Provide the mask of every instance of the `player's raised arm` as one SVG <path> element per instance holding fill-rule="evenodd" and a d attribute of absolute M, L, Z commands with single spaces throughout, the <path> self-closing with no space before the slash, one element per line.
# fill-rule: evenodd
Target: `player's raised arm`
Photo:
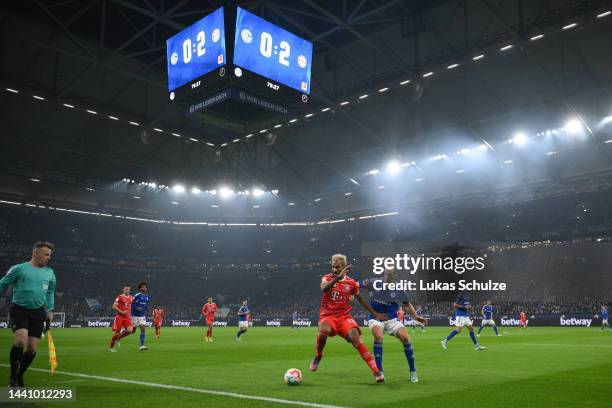
<path fill-rule="evenodd" d="M 414 319 L 426 325 L 428 324 L 428 319 L 417 314 L 416 310 L 410 302 L 406 302 L 403 304 L 407 307 L 409 312 Z"/>

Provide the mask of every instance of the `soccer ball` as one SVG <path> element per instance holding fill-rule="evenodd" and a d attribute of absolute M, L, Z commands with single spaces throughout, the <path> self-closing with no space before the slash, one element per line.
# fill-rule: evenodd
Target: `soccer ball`
<path fill-rule="evenodd" d="M 286 384 L 291 386 L 298 385 L 302 382 L 302 374 L 300 370 L 296 368 L 289 368 L 284 375 L 284 381 Z"/>

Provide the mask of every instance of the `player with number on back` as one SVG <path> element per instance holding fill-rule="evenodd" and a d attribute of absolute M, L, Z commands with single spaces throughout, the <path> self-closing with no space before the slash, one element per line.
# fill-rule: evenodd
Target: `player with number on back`
<path fill-rule="evenodd" d="M 385 315 L 377 312 L 361 297 L 359 287 L 356 281 L 346 274 L 351 270 L 351 266 L 347 265 L 346 256 L 340 254 L 332 255 L 332 273 L 325 275 L 322 279 L 320 287 L 323 292 L 320 309 L 319 330 L 316 342 L 316 354 L 309 366 L 311 371 L 316 371 L 323 356 L 323 351 L 328 337 L 339 335 L 353 345 L 372 372 L 377 382 L 384 382 L 384 374 L 379 370 L 373 357 L 364 343 L 360 339 L 361 332 L 357 323 L 350 314 L 351 308 L 350 301 L 351 297 L 356 298 L 363 307 L 379 320 L 384 321 L 388 319 Z"/>
<path fill-rule="evenodd" d="M 159 305 L 157 307 L 153 309 L 153 322 L 156 334 L 156 338 L 158 339 L 160 338 L 161 328 L 163 324 L 163 320 L 165 316 L 164 311 Z"/>
<path fill-rule="evenodd" d="M 116 311 L 116 315 L 111 329 L 115 332 L 111 340 L 109 351 L 116 352 L 115 345 L 121 338 L 133 333 L 132 320 L 130 314 L 131 306 L 133 298 L 130 294 L 130 285 L 125 285 L 122 291 L 122 293 L 117 296 L 113 304 L 112 309 Z"/>
<path fill-rule="evenodd" d="M 492 326 L 496 336 L 502 336 L 499 333 L 496 325 L 493 318 L 493 312 L 494 308 L 492 305 L 491 300 L 487 300 L 486 304 L 485 304 L 481 310 L 481 314 L 483 318 L 482 322 L 477 334 L 478 338 L 484 327 L 485 326 Z"/>
<path fill-rule="evenodd" d="M 456 328 L 443 340 L 441 342 L 443 348 L 447 349 L 448 342 L 456 335 L 462 331 L 463 326 L 467 326 L 467 328 L 475 350 L 481 350 L 486 348 L 479 345 L 477 340 L 474 334 L 472 321 L 469 316 L 469 312 L 472 308 L 469 298 L 466 294 L 460 294 L 454 302 L 455 314 L 455 324 Z"/>
<path fill-rule="evenodd" d="M 219 307 L 213 302 L 213 298 L 209 296 L 207 303 L 203 307 L 201 312 L 205 319 L 207 328 L 205 339 L 206 342 L 213 342 L 213 338 L 212 335 L 214 322 L 215 314 Z"/>
<path fill-rule="evenodd" d="M 139 350 L 142 351 L 149 349 L 145 344 L 146 315 L 148 309 L 149 295 L 147 294 L 148 288 L 146 281 L 138 284 L 139 293 L 134 296 L 131 308 L 131 312 L 133 328 L 133 334 L 136 330 L 136 326 L 140 327 L 140 346 Z"/>

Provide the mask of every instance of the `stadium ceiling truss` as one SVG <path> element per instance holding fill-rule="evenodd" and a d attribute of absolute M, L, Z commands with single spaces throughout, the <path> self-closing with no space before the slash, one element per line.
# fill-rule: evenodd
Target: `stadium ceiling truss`
<path fill-rule="evenodd" d="M 144 128 L 168 127 L 185 134 L 209 133 L 244 137 L 244 128 L 209 114 L 186 120 L 167 99 L 164 79 L 166 67 L 165 39 L 221 6 L 239 5 L 314 42 L 317 69 L 313 73 L 313 106 L 334 106 L 343 98 L 391 81 L 406 78 L 418 84 L 429 67 L 471 57 L 477 50 L 511 41 L 522 46 L 535 28 L 549 26 L 608 7 L 611 2 L 590 0 L 565 2 L 514 0 L 347 0 L 327 1 L 305 0 L 292 2 L 265 0 L 232 2 L 183 0 L 177 1 L 77 0 L 33 0 L 17 6 L 3 4 L 2 16 L 4 40 L 22 42 L 41 51 L 30 60 L 17 78 L 2 78 L 2 85 L 46 93 L 48 99 L 58 102 L 69 100 L 123 117 L 137 117 Z M 160 165 L 158 157 L 168 145 L 178 142 L 169 131 L 158 142 L 146 147 L 147 151 L 132 158 L 127 153 L 98 152 L 95 158 L 88 154 L 83 158 L 115 163 L 149 172 L 171 173 L 172 164 L 188 168 L 195 163 L 209 165 L 217 174 L 271 183 L 278 171 L 290 175 L 286 183 L 298 196 L 311 197 L 321 191 L 316 182 L 322 172 L 327 172 L 336 184 L 349 180 L 351 175 L 330 162 L 328 152 L 295 141 L 281 132 L 276 144 L 269 146 L 259 137 L 221 149 L 219 139 L 214 141 L 215 147 L 192 143 L 185 147 L 176 163 Z M 338 107 L 336 116 L 357 128 L 364 150 L 391 147 L 369 121 L 352 111 Z M 80 80 L 97 68 L 112 72 L 114 81 L 123 84 L 110 95 L 103 98 L 81 89 Z M 10 31 L 13 16 L 25 17 L 54 27 L 52 34 L 42 39 L 19 37 Z M 120 100 L 137 85 L 146 86 L 148 97 L 158 101 L 154 110 L 142 109 L 135 103 L 129 112 L 117 107 Z M 63 160 L 65 153 L 80 155 L 79 147 L 95 129 L 93 117 L 66 145 L 49 147 L 57 150 L 57 165 Z M 44 55 L 52 53 L 56 62 L 52 81 L 31 81 Z M 64 60 L 79 67 L 69 78 L 60 79 L 58 72 Z M 563 91 L 553 77 L 546 74 L 559 99 L 564 100 Z M 464 125 L 477 140 L 487 142 L 471 122 Z M 399 31 L 403 43 L 410 43 L 408 54 L 393 41 Z M 481 88 L 493 98 L 502 99 L 484 80 Z M 337 75 L 339 62 L 352 73 L 347 76 Z M 25 143 L 23 138 L 4 135 L 4 139 L 14 143 Z M 539 59 L 527 46 L 524 52 L 537 64 Z M 372 57 L 384 68 L 372 70 Z M 596 82 L 591 69 L 585 70 Z M 256 122 L 249 128 L 259 128 Z M 353 53 L 360 48 L 364 53 Z M 0 100 L 0 106 L 9 102 Z"/>

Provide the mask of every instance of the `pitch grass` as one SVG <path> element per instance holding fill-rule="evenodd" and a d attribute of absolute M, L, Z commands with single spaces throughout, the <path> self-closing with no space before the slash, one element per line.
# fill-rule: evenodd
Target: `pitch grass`
<path fill-rule="evenodd" d="M 138 334 L 124 338 L 117 354 L 107 351 L 111 331 L 107 329 L 57 329 L 53 331 L 61 371 L 269 397 L 290 400 L 351 407 L 396 406 L 425 407 L 471 407 L 480 406 L 511 407 L 595 407 L 612 406 L 612 331 L 600 332 L 598 328 L 533 328 L 527 333 L 518 334 L 516 329 L 503 329 L 504 337 L 494 337 L 490 328 L 486 328 L 479 340 L 488 349 L 475 352 L 466 333 L 462 333 L 450 342 L 448 351 L 441 348 L 440 341 L 451 329 L 438 327 L 411 333 L 420 383 L 409 383 L 406 361 L 399 341 L 391 337 L 385 337 L 384 360 L 385 384 L 376 384 L 369 370 L 352 346 L 337 337 L 329 339 L 319 370 L 315 374 L 308 371 L 309 360 L 313 357 L 316 328 L 253 328 L 239 342 L 234 341 L 235 328 L 215 328 L 215 343 L 204 343 L 202 328 L 163 328 L 161 340 L 157 340 L 147 331 L 148 352 L 138 352 Z M 70 407 L 125 407 L 133 404 L 150 407 L 190 406 L 227 407 L 283 406 L 276 403 L 164 389 L 56 374 L 53 378 L 47 372 L 29 371 L 25 377 L 28 387 L 75 387 L 78 399 Z M 293 367 L 301 369 L 305 379 L 300 386 L 290 387 L 281 382 L 284 371 Z M 1 363 L 8 363 L 11 330 L 0 330 Z M 48 369 L 48 350 L 44 339 L 33 367 Z M 0 368 L 0 382 L 8 382 L 8 367 Z M 364 329 L 364 340 L 371 348 L 372 336 Z"/>

